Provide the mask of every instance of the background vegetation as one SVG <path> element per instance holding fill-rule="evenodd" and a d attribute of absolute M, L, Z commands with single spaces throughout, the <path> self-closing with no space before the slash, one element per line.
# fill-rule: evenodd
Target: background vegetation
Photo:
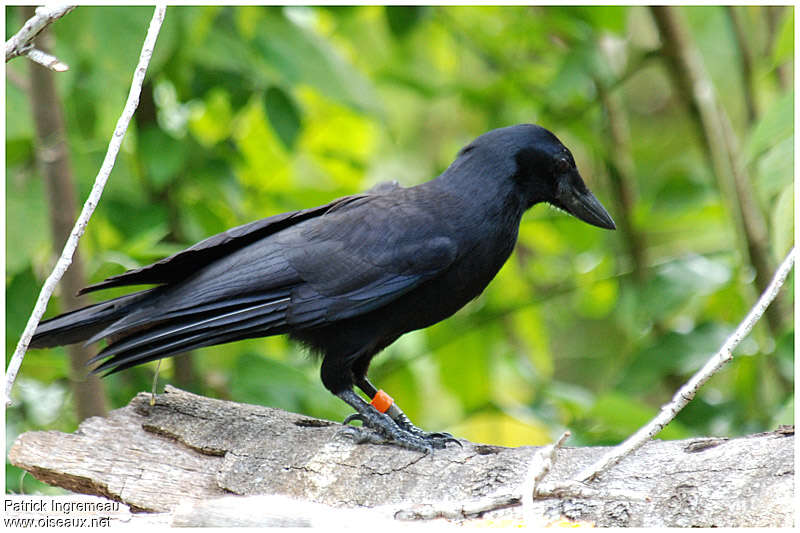
<path fill-rule="evenodd" d="M 151 262 L 229 227 L 281 212 L 313 206 L 393 178 L 406 187 L 430 179 L 446 168 L 462 145 L 491 128 L 532 121 L 553 130 L 574 153 L 584 178 L 619 223 L 619 232 L 604 232 L 541 205 L 524 217 L 517 250 L 487 291 L 448 322 L 404 336 L 374 361 L 369 377 L 392 395 L 418 425 L 478 441 L 505 445 L 544 444 L 569 427 L 573 445 L 615 444 L 641 425 L 714 352 L 751 307 L 765 279 L 757 264 L 775 267 L 793 244 L 793 7 L 695 7 L 671 10 L 688 41 L 675 44 L 656 12 L 645 7 L 582 8 L 572 7 L 361 7 L 169 7 L 138 113 L 101 202 L 80 245 L 88 283 Z M 55 55 L 72 67 L 56 77 L 77 199 L 86 198 L 125 98 L 152 7 L 80 7 L 53 25 Z M 46 202 L 31 105 L 28 61 L 9 62 L 6 83 L 6 354 L 11 354 L 55 255 L 49 220 L 55 215 Z M 793 422 L 793 281 L 788 282 L 777 308 L 739 348 L 737 357 L 662 434 L 661 438 L 751 433 Z M 262 404 L 340 421 L 349 408 L 325 391 L 318 378 L 318 364 L 282 337 L 208 348 L 161 363 L 161 380 L 209 396 Z M 6 412 L 7 446 L 22 431 L 44 428 L 72 432 L 79 420 L 73 385 L 82 386 L 62 348 L 29 352 L 15 389 L 16 404 Z M 728 165 L 745 177 L 732 185 L 675 55 L 681 46 L 695 47 L 712 82 L 713 106 L 728 131 Z M 149 365 L 103 379 L 105 403 L 115 409 L 150 387 L 155 366 Z M 6 36 L 15 33 L 25 20 L 17 8 L 6 8 Z M 8 467 L 7 490 L 22 491 L 20 470 Z M 84 298 L 85 304 L 123 292 L 114 290 Z M 47 316 L 62 310 L 63 298 L 53 299 Z M 29 477 L 23 490 L 35 490 Z"/>

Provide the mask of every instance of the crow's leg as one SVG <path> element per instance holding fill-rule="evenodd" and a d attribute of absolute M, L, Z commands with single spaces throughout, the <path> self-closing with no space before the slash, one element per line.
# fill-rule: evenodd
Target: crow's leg
<path fill-rule="evenodd" d="M 410 432 L 400 427 L 386 414 L 380 412 L 371 405 L 367 403 L 350 388 L 335 394 L 341 399 L 356 410 L 355 414 L 348 416 L 345 423 L 355 420 L 360 420 L 364 426 L 378 433 L 384 441 L 414 450 L 429 453 L 435 448 L 444 448 L 446 443 L 436 439 L 426 439 Z M 367 437 L 365 441 L 376 443 L 381 442 Z"/>
<path fill-rule="evenodd" d="M 321 370 L 321 376 L 324 386 L 353 408 L 357 412 L 345 419 L 345 423 L 355 420 L 360 420 L 363 425 L 379 434 L 384 440 L 407 448 L 428 453 L 435 448 L 445 448 L 447 440 L 433 436 L 427 438 L 399 425 L 393 418 L 362 399 L 353 389 L 354 381 L 353 363 L 358 359 L 357 357 L 341 358 L 326 356 L 323 360 Z M 377 391 L 371 384 L 366 384 L 368 394 L 370 390 Z M 376 439 L 366 438 L 367 441 L 376 442 Z"/>
<path fill-rule="evenodd" d="M 427 440 L 443 441 L 445 445 L 449 442 L 453 442 L 461 446 L 461 443 L 450 434 L 445 432 L 426 432 L 412 423 L 405 413 L 401 410 L 397 404 L 392 401 L 390 406 L 385 412 L 399 427 L 410 433 Z M 363 375 L 356 378 L 355 383 L 367 396 L 374 399 L 379 392 L 377 388 Z"/>

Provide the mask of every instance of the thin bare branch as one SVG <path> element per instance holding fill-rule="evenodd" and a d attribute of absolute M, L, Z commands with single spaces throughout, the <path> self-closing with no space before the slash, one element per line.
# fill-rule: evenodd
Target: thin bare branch
<path fill-rule="evenodd" d="M 546 446 L 539 450 L 531 463 L 530 463 L 525 485 L 523 487 L 523 508 L 527 502 L 531 502 L 536 497 L 539 484 L 550 471 L 555 463 L 557 451 L 571 435 L 570 431 L 565 431 L 554 444 Z"/>
<path fill-rule="evenodd" d="M 70 67 L 51 54 L 35 48 L 30 48 L 25 54 L 30 60 L 56 72 L 63 72 L 68 70 Z"/>
<path fill-rule="evenodd" d="M 53 271 L 44 283 L 34 308 L 9 364 L 6 374 L 6 405 L 10 405 L 12 388 L 26 351 L 34 332 L 59 281 L 71 263 L 74 252 L 90 218 L 99 201 L 106 183 L 113 167 L 129 124 L 138 105 L 141 89 L 145 76 L 165 14 L 166 8 L 165 4 L 158 4 L 156 8 L 145 39 L 125 107 L 117 123 L 105 157 L 90 194 L 75 224 L 71 234 Z"/>
<path fill-rule="evenodd" d="M 658 415 L 625 441 L 611 450 L 594 463 L 573 476 L 573 480 L 584 482 L 590 481 L 642 446 L 657 434 L 692 400 L 699 389 L 704 384 L 728 362 L 733 359 L 733 351 L 749 333 L 775 298 L 793 266 L 795 257 L 795 251 L 793 247 L 776 272 L 767 288 L 745 318 L 728 338 L 718 352 L 685 384 L 676 393 L 671 401 L 663 406 Z"/>
<path fill-rule="evenodd" d="M 637 283 L 644 283 L 647 273 L 647 249 L 644 233 L 634 226 L 633 211 L 636 204 L 636 171 L 631 149 L 630 134 L 627 116 L 622 101 L 622 95 L 609 90 L 602 79 L 595 78 L 595 83 L 608 128 L 606 164 L 608 168 L 609 180 L 618 203 L 619 209 L 615 215 L 619 222 L 619 227 L 631 256 L 633 276 Z"/>
<path fill-rule="evenodd" d="M 77 6 L 71 5 L 51 5 L 37 7 L 34 16 L 28 19 L 21 29 L 5 43 L 6 62 L 21 55 L 25 55 L 31 60 L 57 72 L 62 72 L 68 70 L 68 66 L 53 56 L 35 48 L 32 43 L 37 36 L 50 24 L 72 11 Z"/>

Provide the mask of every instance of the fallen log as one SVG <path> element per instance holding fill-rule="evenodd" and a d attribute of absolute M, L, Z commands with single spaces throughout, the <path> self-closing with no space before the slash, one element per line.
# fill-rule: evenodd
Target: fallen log
<path fill-rule="evenodd" d="M 320 521 L 296 522 L 304 516 L 324 516 L 323 505 L 335 516 L 349 517 L 362 512 L 367 520 L 424 521 L 435 519 L 460 523 L 478 520 L 535 520 L 539 524 L 561 519 L 588 522 L 601 526 L 685 526 L 720 527 L 791 526 L 794 522 L 794 428 L 739 438 L 652 441 L 577 494 L 566 491 L 559 496 L 535 497 L 521 492 L 536 447 L 507 448 L 466 442 L 428 455 L 387 445 L 358 444 L 361 429 L 270 408 L 205 398 L 168 386 L 152 406 L 150 393 L 140 393 L 125 407 L 111 412 L 107 417 L 86 419 L 72 435 L 54 431 L 29 432 L 19 436 L 9 452 L 10 461 L 46 483 L 79 493 L 98 495 L 128 505 L 132 510 L 171 514 L 167 522 L 183 525 L 316 525 Z M 558 448 L 555 463 L 546 480 L 552 483 L 568 479 L 608 450 L 602 447 Z"/>

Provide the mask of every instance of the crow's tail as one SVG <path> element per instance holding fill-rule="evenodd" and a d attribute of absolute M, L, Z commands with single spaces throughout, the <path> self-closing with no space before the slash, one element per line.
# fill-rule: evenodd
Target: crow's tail
<path fill-rule="evenodd" d="M 40 323 L 32 338 L 30 348 L 46 348 L 71 344 L 88 340 L 97 333 L 126 314 L 131 304 L 137 302 L 151 293 L 155 288 L 123 296 L 66 313 Z"/>
<path fill-rule="evenodd" d="M 109 374 L 134 366 L 202 347 L 225 343 L 246 338 L 284 333 L 290 297 L 287 293 L 279 296 L 274 293 L 263 295 L 249 295 L 170 311 L 157 316 L 141 317 L 142 312 L 135 312 L 96 333 L 88 342 L 93 342 L 101 338 L 109 338 L 113 341 L 91 360 L 90 364 L 105 360 L 93 369 L 94 373 L 103 372 Z"/>

